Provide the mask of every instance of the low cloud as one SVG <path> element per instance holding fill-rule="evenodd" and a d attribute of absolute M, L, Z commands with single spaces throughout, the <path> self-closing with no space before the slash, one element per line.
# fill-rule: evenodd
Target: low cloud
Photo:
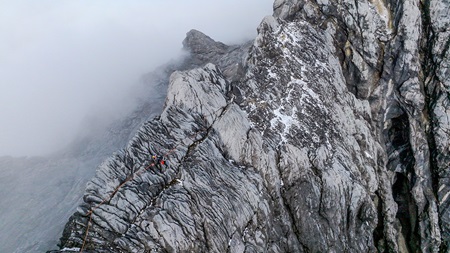
<path fill-rule="evenodd" d="M 200 30 L 214 39 L 230 44 L 237 43 L 253 38 L 256 34 L 256 28 L 264 16 L 272 13 L 272 0 L 219 1 L 193 0 L 143 0 L 125 1 L 105 0 L 93 1 L 79 0 L 75 1 L 33 0 L 14 1 L 0 0 L 0 105 L 0 155 L 27 156 L 48 154 L 64 147 L 76 136 L 83 118 L 93 111 L 103 112 L 101 108 L 121 110 L 125 105 L 123 94 L 129 94 L 129 89 L 138 82 L 141 75 L 180 55 L 181 43 L 187 31 L 194 29 Z"/>

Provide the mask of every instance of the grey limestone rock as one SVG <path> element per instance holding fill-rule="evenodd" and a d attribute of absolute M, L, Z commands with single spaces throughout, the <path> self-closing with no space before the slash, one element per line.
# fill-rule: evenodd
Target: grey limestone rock
<path fill-rule="evenodd" d="M 432 149 L 431 158 L 431 165 L 434 170 L 434 190 L 438 200 L 439 212 L 439 217 L 443 246 L 446 250 L 450 250 L 450 201 L 448 197 L 450 193 L 449 183 L 450 159 L 450 72 L 449 68 L 450 64 L 449 50 L 450 42 L 450 22 L 449 18 L 450 12 L 450 1 L 430 1 L 425 7 L 425 35 L 428 39 L 424 49 L 426 58 L 424 70 L 428 110 L 430 119 L 429 142 Z"/>
<path fill-rule="evenodd" d="M 209 63 L 213 63 L 219 67 L 226 78 L 231 81 L 238 81 L 243 74 L 243 65 L 246 54 L 252 42 L 248 42 L 241 45 L 226 45 L 220 42 L 214 41 L 213 39 L 199 31 L 193 29 L 186 34 L 186 37 L 183 41 L 183 48 L 191 55 L 185 60 L 184 69 L 190 69 Z"/>
<path fill-rule="evenodd" d="M 258 34 L 254 41 L 240 46 L 226 46 L 195 30 L 189 32 L 183 44 L 191 54 L 179 70 L 171 74 L 162 116 L 146 122 L 125 148 L 104 162 L 97 170 L 97 174 L 87 186 L 84 203 L 68 222 L 61 243 L 62 249 L 77 250 L 84 246 L 86 252 L 439 252 L 450 251 L 449 121 L 449 2 L 445 0 L 422 1 L 389 1 L 275 0 L 274 15 L 265 17 L 258 28 Z M 169 163 L 165 166 L 154 166 L 151 154 L 164 154 Z"/>

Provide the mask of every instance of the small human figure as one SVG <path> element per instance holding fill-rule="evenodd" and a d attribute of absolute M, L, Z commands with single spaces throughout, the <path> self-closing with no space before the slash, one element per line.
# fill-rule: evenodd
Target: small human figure
<path fill-rule="evenodd" d="M 161 171 L 162 169 L 161 165 L 167 165 L 167 163 L 163 158 L 163 156 L 159 155 L 158 156 L 154 155 L 153 154 L 152 158 L 154 162 L 155 166 L 156 165 Z"/>

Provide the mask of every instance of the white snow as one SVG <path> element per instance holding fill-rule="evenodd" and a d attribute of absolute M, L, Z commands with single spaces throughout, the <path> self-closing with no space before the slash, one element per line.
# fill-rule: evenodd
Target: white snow
<path fill-rule="evenodd" d="M 80 249 L 81 248 L 65 248 L 60 251 L 66 252 L 64 251 L 78 251 L 79 253 Z"/>
<path fill-rule="evenodd" d="M 245 237 L 247 236 L 248 231 L 248 227 L 246 227 L 243 232 L 242 237 L 242 241 L 246 242 L 245 241 Z"/>
<path fill-rule="evenodd" d="M 363 153 L 365 154 L 367 158 L 373 159 L 373 157 L 366 151 Z"/>
<path fill-rule="evenodd" d="M 181 185 L 182 187 L 183 185 L 183 181 L 179 179 L 175 179 L 177 183 Z"/>
<path fill-rule="evenodd" d="M 271 78 L 277 79 L 277 77 L 278 77 L 276 73 L 272 72 L 272 71 L 270 68 L 268 71 L 268 76 Z"/>
<path fill-rule="evenodd" d="M 274 111 L 275 116 L 271 121 L 271 128 L 274 128 L 278 123 L 282 123 L 285 126 L 282 133 L 281 132 L 282 141 L 286 143 L 286 136 L 289 132 L 290 128 L 293 124 L 298 124 L 295 114 L 296 114 L 296 108 L 293 108 L 293 111 L 291 115 L 285 115 L 280 111 L 284 108 L 282 106 Z"/>
<path fill-rule="evenodd" d="M 450 191 L 446 193 L 440 202 L 440 204 L 445 203 L 445 202 L 450 194 Z"/>

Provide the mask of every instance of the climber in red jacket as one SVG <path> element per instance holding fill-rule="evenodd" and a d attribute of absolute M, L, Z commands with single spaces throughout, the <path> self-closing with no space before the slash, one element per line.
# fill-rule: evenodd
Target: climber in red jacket
<path fill-rule="evenodd" d="M 163 156 L 159 155 L 158 156 L 154 155 L 153 154 L 152 158 L 154 162 L 154 164 L 160 168 L 161 170 L 161 166 L 158 165 L 167 165 L 167 163 L 163 158 Z"/>

